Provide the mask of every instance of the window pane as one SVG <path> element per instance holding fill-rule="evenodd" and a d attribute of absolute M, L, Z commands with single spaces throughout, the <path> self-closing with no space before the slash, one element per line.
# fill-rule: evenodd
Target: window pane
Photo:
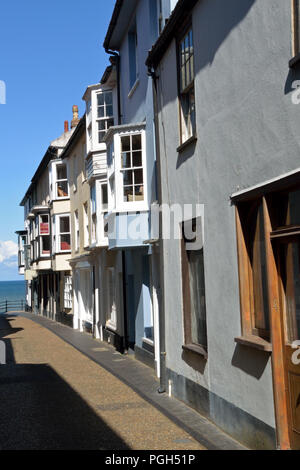
<path fill-rule="evenodd" d="M 107 129 L 113 126 L 114 126 L 114 119 L 108 119 L 107 122 Z"/>
<path fill-rule="evenodd" d="M 61 217 L 60 220 L 60 233 L 69 233 L 70 231 L 70 224 L 69 217 Z"/>
<path fill-rule="evenodd" d="M 102 93 L 100 94 L 98 94 L 97 97 L 98 102 L 98 106 L 103 106 L 104 104 L 104 94 Z"/>
<path fill-rule="evenodd" d="M 273 229 L 281 228 L 282 227 L 292 225 L 300 225 L 300 191 L 299 190 L 295 191 L 288 192 L 284 192 L 272 195 L 271 200 L 272 204 L 272 215 Z"/>
<path fill-rule="evenodd" d="M 189 35 L 189 41 L 190 55 L 194 54 L 193 53 L 193 34 L 192 30 L 190 30 Z"/>
<path fill-rule="evenodd" d="M 107 105 L 106 108 L 106 115 L 107 117 L 112 116 L 113 116 L 113 109 L 112 105 Z"/>
<path fill-rule="evenodd" d="M 136 186 L 135 185 L 134 191 L 135 197 L 135 201 L 143 201 L 144 199 L 144 186 L 140 185 Z"/>
<path fill-rule="evenodd" d="M 105 131 L 100 131 L 102 132 L 99 132 L 98 137 L 98 141 L 100 144 L 103 140 L 106 133 Z"/>
<path fill-rule="evenodd" d="M 281 263 L 282 269 L 281 276 L 285 294 L 285 301 L 286 321 L 288 341 L 291 343 L 296 340 L 300 340 L 300 265 L 300 257 L 299 242 L 285 244 L 281 246 Z"/>
<path fill-rule="evenodd" d="M 254 211 L 252 222 L 253 223 L 251 241 L 250 259 L 252 267 L 252 277 L 254 301 L 254 323 L 253 327 L 259 330 L 264 330 L 269 331 L 268 299 L 268 294 L 266 266 L 266 260 L 264 226 L 262 203 Z"/>
<path fill-rule="evenodd" d="M 190 61 L 189 59 L 186 63 L 186 82 L 187 84 L 191 83 L 190 68 Z"/>
<path fill-rule="evenodd" d="M 132 157 L 133 160 L 132 165 L 134 167 L 141 167 L 142 165 L 142 152 L 133 152 Z"/>
<path fill-rule="evenodd" d="M 132 186 L 128 187 L 124 187 L 124 202 L 132 202 L 134 199 L 134 187 Z"/>
<path fill-rule="evenodd" d="M 299 191 L 290 192 L 289 195 L 289 211 L 288 216 L 287 225 L 300 225 L 300 191 L 298 190 Z"/>
<path fill-rule="evenodd" d="M 137 134 L 139 135 L 132 135 L 132 149 L 133 151 L 137 150 L 141 150 L 141 134 Z"/>
<path fill-rule="evenodd" d="M 68 197 L 68 182 L 66 181 L 62 181 L 58 183 L 57 184 L 57 197 Z"/>
<path fill-rule="evenodd" d="M 129 168 L 131 167 L 131 163 L 130 158 L 131 154 L 129 153 L 122 153 L 122 168 Z"/>
<path fill-rule="evenodd" d="M 123 178 L 124 184 L 125 186 L 132 185 L 133 183 L 133 171 L 131 170 L 129 171 L 125 171 L 123 174 Z"/>
<path fill-rule="evenodd" d="M 61 240 L 60 245 L 60 250 L 63 251 L 67 251 L 71 250 L 71 236 L 69 235 L 61 235 L 60 240 Z"/>
<path fill-rule="evenodd" d="M 107 105 L 112 105 L 112 93 L 110 92 L 106 92 L 105 95 L 105 101 Z"/>
<path fill-rule="evenodd" d="M 195 135 L 196 131 L 196 125 L 195 106 L 195 101 L 194 86 L 190 91 L 189 95 L 190 111 L 190 127 L 191 125 L 190 133 L 191 135 Z"/>
<path fill-rule="evenodd" d="M 104 106 L 100 106 L 99 108 L 98 106 L 98 118 L 104 118 L 105 116 L 105 110 Z"/>
<path fill-rule="evenodd" d="M 57 180 L 60 180 L 67 179 L 67 172 L 66 165 L 57 165 L 56 169 L 57 171 Z"/>
<path fill-rule="evenodd" d="M 198 251 L 188 251 L 189 271 L 189 277 L 191 308 L 191 337 L 192 343 L 201 345 L 207 348 L 207 338 L 206 315 L 205 289 L 204 266 L 204 260 L 203 249 Z"/>
<path fill-rule="evenodd" d="M 107 210 L 108 200 L 108 191 L 107 186 L 106 184 L 101 186 L 102 200 L 102 210 Z"/>
<path fill-rule="evenodd" d="M 143 184 L 143 170 L 141 169 L 139 170 L 135 170 L 134 173 L 134 184 Z"/>
<path fill-rule="evenodd" d="M 102 120 L 98 122 L 98 129 L 99 131 L 106 130 L 106 121 L 104 120 Z"/>
<path fill-rule="evenodd" d="M 122 148 L 122 152 L 129 152 L 130 150 L 130 136 L 126 136 L 121 138 Z"/>
<path fill-rule="evenodd" d="M 42 250 L 42 254 L 44 255 L 46 254 L 50 254 L 50 236 L 45 236 L 41 237 Z"/>
<path fill-rule="evenodd" d="M 42 215 L 40 218 L 40 232 L 39 230 L 40 235 L 49 235 L 49 216 L 47 215 Z"/>

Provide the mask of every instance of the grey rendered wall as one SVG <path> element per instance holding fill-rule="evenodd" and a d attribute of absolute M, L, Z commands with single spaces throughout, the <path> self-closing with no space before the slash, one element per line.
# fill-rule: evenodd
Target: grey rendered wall
<path fill-rule="evenodd" d="M 300 77 L 299 72 L 289 72 L 288 62 L 291 57 L 291 21 L 290 2 L 279 0 L 204 0 L 198 2 L 193 13 L 196 76 L 195 89 L 197 108 L 197 143 L 182 154 L 177 153 L 176 148 L 179 143 L 178 103 L 177 98 L 175 40 L 170 47 L 161 63 L 159 83 L 161 95 L 160 138 L 164 202 L 205 203 L 205 267 L 209 357 L 207 362 L 182 352 L 183 336 L 180 253 L 179 242 L 165 243 L 165 287 L 167 367 L 182 378 L 202 386 L 216 396 L 230 403 L 271 427 L 275 425 L 270 357 L 265 353 L 236 345 L 233 339 L 241 334 L 235 222 L 234 208 L 230 205 L 230 195 L 234 192 L 277 176 L 300 166 L 299 108 L 291 103 L 291 81 Z M 210 415 L 227 427 L 213 398 L 209 403 Z"/>

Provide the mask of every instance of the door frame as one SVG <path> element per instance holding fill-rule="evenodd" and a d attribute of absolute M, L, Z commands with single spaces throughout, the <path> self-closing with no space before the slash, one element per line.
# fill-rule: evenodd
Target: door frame
<path fill-rule="evenodd" d="M 286 359 L 286 329 L 285 324 L 286 320 L 282 303 L 283 302 L 280 284 L 280 278 L 281 274 L 278 259 L 278 242 L 275 242 L 272 236 L 272 226 L 270 213 L 268 203 L 266 197 L 263 197 L 263 201 L 265 232 L 265 238 L 269 300 L 269 307 L 272 343 L 272 358 L 273 386 L 276 420 L 277 444 L 281 450 L 289 450 L 293 448 L 292 412 L 292 407 L 290 401 L 290 387 L 288 377 L 288 371 Z M 292 234 L 287 236 L 292 237 Z"/>

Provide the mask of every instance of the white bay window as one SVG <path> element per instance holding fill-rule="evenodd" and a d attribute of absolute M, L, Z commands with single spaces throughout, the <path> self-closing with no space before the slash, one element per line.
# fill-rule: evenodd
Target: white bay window
<path fill-rule="evenodd" d="M 128 126 L 120 126 L 120 128 L 114 128 L 109 132 L 106 140 L 108 149 L 108 191 L 109 211 L 125 212 L 130 211 L 143 211 L 148 210 L 147 185 L 146 156 L 146 139 L 144 125 L 140 124 L 128 128 Z"/>
<path fill-rule="evenodd" d="M 144 201 L 144 180 L 143 173 L 142 150 L 142 138 L 141 134 L 133 134 L 135 135 L 121 136 L 121 170 L 123 177 L 123 198 L 124 202 Z"/>

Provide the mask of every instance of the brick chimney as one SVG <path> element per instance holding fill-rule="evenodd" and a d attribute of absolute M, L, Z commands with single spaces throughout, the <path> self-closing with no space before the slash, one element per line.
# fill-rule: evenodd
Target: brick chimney
<path fill-rule="evenodd" d="M 76 105 L 74 105 L 72 109 L 73 113 L 73 118 L 71 122 L 71 129 L 72 129 L 77 126 L 78 122 L 79 124 L 78 110 L 78 106 Z"/>
<path fill-rule="evenodd" d="M 69 130 L 69 123 L 66 119 L 66 121 L 64 121 L 64 133 L 67 133 Z"/>

